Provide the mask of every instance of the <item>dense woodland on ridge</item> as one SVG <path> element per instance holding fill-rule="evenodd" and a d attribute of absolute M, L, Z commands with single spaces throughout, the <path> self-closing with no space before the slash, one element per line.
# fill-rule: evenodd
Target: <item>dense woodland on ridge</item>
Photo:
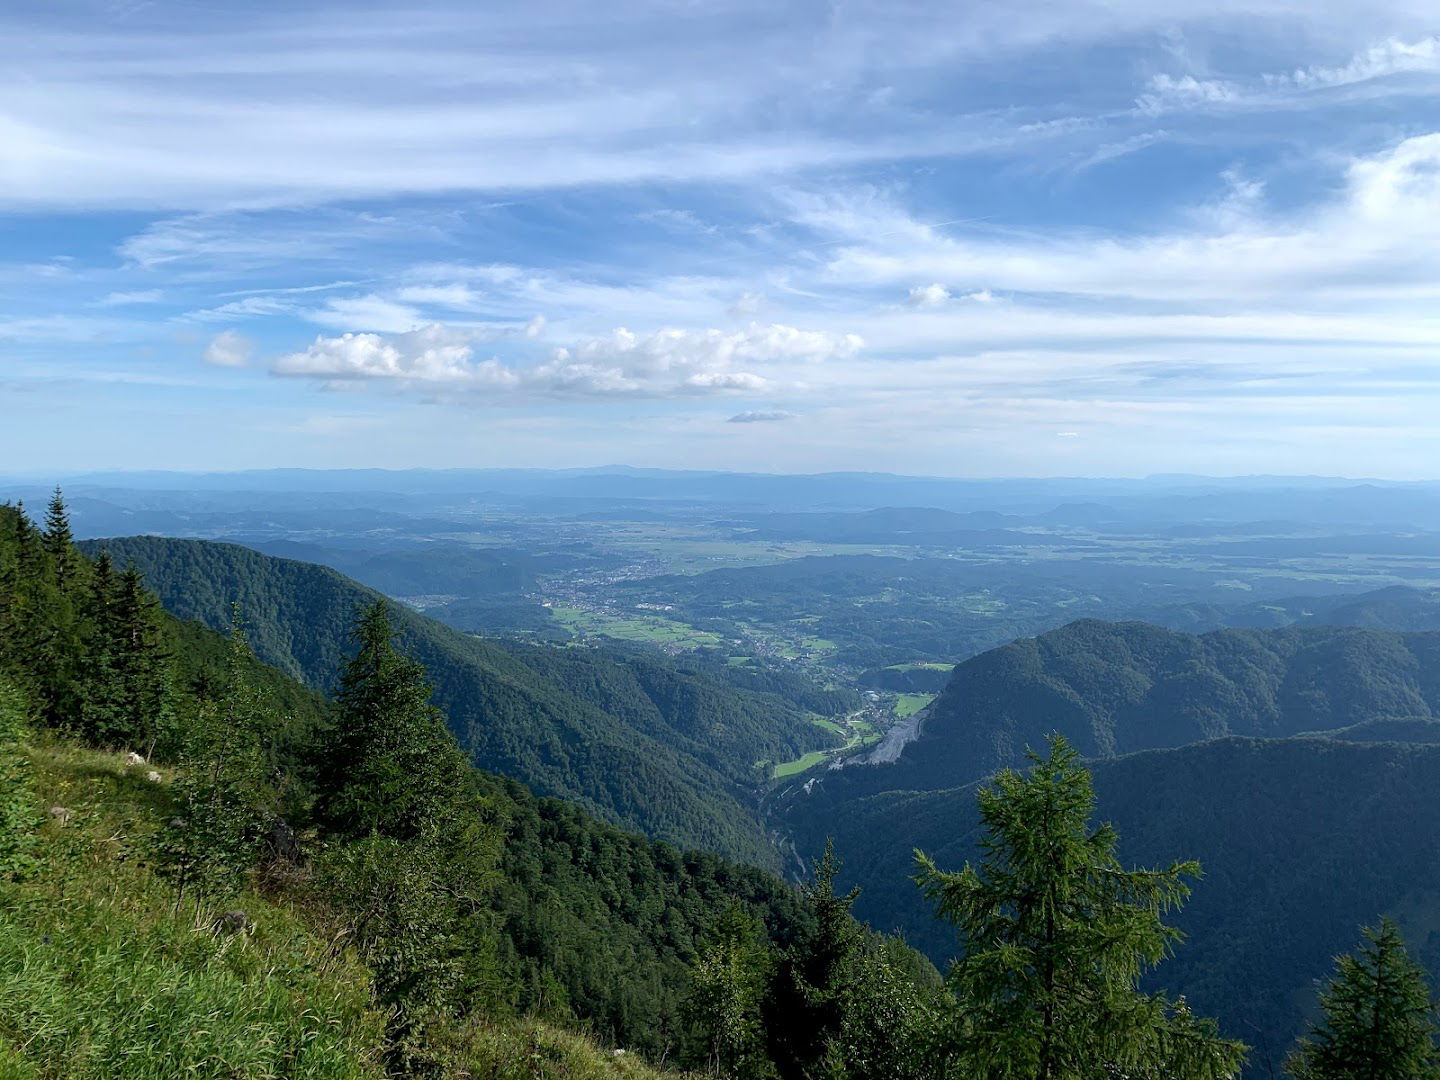
<path fill-rule="evenodd" d="M 1175 755 L 1356 752 L 1419 789 L 1431 764 L 1425 748 L 1370 743 L 1357 729 L 1399 714 L 1425 723 L 1432 699 L 1423 680 L 1385 679 L 1371 708 L 1335 693 L 1330 715 L 1351 739 L 1228 740 L 1119 758 L 1096 768 L 1100 812 L 1123 828 L 1098 825 L 1091 771 L 1079 759 L 1121 752 L 1138 689 L 1079 708 L 1069 699 L 1115 683 L 1116 671 L 1081 664 L 1045 692 L 1067 704 L 1043 735 L 1008 729 L 1038 753 L 978 786 L 918 791 L 857 790 L 851 807 L 934 822 L 923 854 L 874 852 L 885 830 L 821 839 L 851 770 L 828 774 L 795 832 L 812 861 L 801 886 L 697 848 L 779 866 L 748 789 L 757 752 L 789 752 L 814 735 L 802 710 L 745 679 L 625 653 L 497 645 L 445 632 L 333 574 L 219 545 L 142 540 L 76 548 L 58 492 L 42 525 L 7 505 L 0 519 L 0 1076 L 643 1076 L 672 1068 L 735 1078 L 1216 1078 L 1238 1075 L 1249 1033 L 1222 1028 L 1153 981 L 1197 950 L 1169 925 L 1215 884 L 1216 872 L 1159 852 L 1136 870 L 1130 820 L 1146 853 L 1164 847 L 1106 786 L 1118 770 L 1138 769 L 1135 783 L 1113 788 L 1170 800 Z M 1279 1054 L 1293 1077 L 1433 1077 L 1440 1073 L 1429 989 L 1380 901 L 1347 936 L 1359 946 L 1335 966 L 1310 1035 Z M 1254 703 L 1230 731 L 1284 717 L 1292 666 L 1334 673 L 1335 655 L 1239 644 L 1208 652 L 1178 647 L 1185 669 L 1224 703 Z M 844 876 L 879 860 L 896 860 L 895 882 L 951 929 L 947 980 L 903 943 L 854 921 L 864 902 Z M 945 695 L 932 730 L 979 722 Z M 1378 645 L 1344 641 L 1337 655 L 1362 671 Z M 1389 636 L 1379 672 L 1424 644 Z M 1237 651 L 1251 679 L 1235 691 L 1219 684 Z M 1208 696 L 1182 723 L 1206 724 Z M 1336 783 L 1349 758 L 1314 783 Z M 1239 764 L 1203 776 L 1244 775 Z"/>

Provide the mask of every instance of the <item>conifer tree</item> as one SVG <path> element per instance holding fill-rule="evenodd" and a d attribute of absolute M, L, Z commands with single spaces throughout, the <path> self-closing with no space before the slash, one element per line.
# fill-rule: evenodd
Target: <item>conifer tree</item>
<path fill-rule="evenodd" d="M 12 663 L 17 667 L 38 718 L 47 726 L 57 728 L 73 727 L 79 717 L 75 663 L 80 652 L 79 631 L 70 599 L 58 586 L 49 535 L 35 528 L 20 503 L 16 506 L 14 591 L 8 621 L 13 632 L 10 649 Z M 78 557 L 66 542 L 66 546 L 55 549 L 62 552 L 62 563 L 78 565 Z"/>
<path fill-rule="evenodd" d="M 838 895 L 834 883 L 841 865 L 829 840 L 810 881 L 802 889 L 804 903 L 813 919 L 812 928 L 783 953 L 766 1013 L 778 1022 L 769 1025 L 773 1058 L 784 1076 L 811 1076 L 844 1075 L 836 1041 L 844 1023 L 854 973 L 851 966 L 863 943 L 863 930 L 849 913 L 859 889 Z"/>
<path fill-rule="evenodd" d="M 772 963 L 770 952 L 762 937 L 762 927 L 735 903 L 724 912 L 710 940 L 704 945 L 692 974 L 685 1010 L 698 1031 L 703 1044 L 703 1063 L 707 1075 L 743 1080 L 758 1079 L 775 1074 L 765 1050 L 764 1023 L 761 1010 Z"/>
<path fill-rule="evenodd" d="M 382 600 L 360 614 L 354 633 L 359 648 L 345 669 L 337 702 L 337 720 L 334 736 L 321 765 L 317 815 L 332 833 L 356 839 L 374 833 L 402 840 L 421 835 L 430 817 L 449 814 L 457 797 L 465 792 L 468 763 L 448 730 L 438 709 L 430 704 L 432 690 L 422 666 L 397 652 L 387 604 Z"/>
<path fill-rule="evenodd" d="M 431 1016 L 460 1008 L 457 990 L 484 987 L 494 983 L 493 918 L 484 905 L 493 881 L 502 833 L 488 821 L 482 801 L 476 796 L 468 762 L 430 701 L 432 690 L 421 665 L 397 652 L 387 604 L 382 600 L 360 614 L 354 633 L 359 649 L 345 669 L 337 702 L 336 727 L 318 771 L 316 816 L 334 842 L 321 861 L 320 879 L 332 900 L 349 916 L 351 938 L 376 975 L 375 994 L 390 1015 L 388 1059 L 392 1067 L 406 1073 L 422 1067 L 416 1036 Z"/>
<path fill-rule="evenodd" d="M 57 587 L 63 595 L 68 595 L 75 586 L 80 559 L 74 548 L 74 538 L 61 490 L 57 485 L 47 508 L 43 537 L 44 549 L 49 558 L 52 573 Z"/>
<path fill-rule="evenodd" d="M 112 561 L 107 550 L 102 550 L 93 567 L 89 589 L 83 607 L 85 619 L 84 689 L 81 702 L 82 732 L 89 741 L 96 744 L 112 741 L 122 726 L 125 713 L 123 690 L 117 664 L 117 652 L 122 637 L 117 616 L 117 583 Z"/>
<path fill-rule="evenodd" d="M 1212 1023 L 1195 1019 L 1184 1006 L 1138 990 L 1139 979 L 1167 955 L 1180 935 L 1161 921 L 1189 895 L 1184 878 L 1199 875 L 1198 864 L 1183 861 L 1162 869 L 1125 869 L 1115 857 L 1117 834 L 1107 825 L 1090 828 L 1094 799 L 1089 773 L 1079 764 L 1077 752 L 1056 735 L 1045 759 L 1033 754 L 1029 776 L 1007 770 L 978 795 L 984 833 L 981 862 L 945 873 L 919 851 L 917 880 L 943 917 L 959 926 L 963 949 L 948 978 L 955 997 L 948 1038 L 955 1062 L 950 1075 L 971 1080 L 1087 1080 L 1111 1077 L 1217 1080 L 1237 1074 L 1245 1048 L 1218 1036 Z"/>
<path fill-rule="evenodd" d="M 109 621 L 112 660 L 118 685 L 119 719 L 112 739 L 146 747 L 150 752 L 169 726 L 171 709 L 170 694 L 173 683 L 169 657 L 164 646 L 159 611 L 154 599 L 144 587 L 141 573 L 132 565 L 120 574 L 114 593 L 113 614 Z"/>
<path fill-rule="evenodd" d="M 264 755 L 260 732 L 264 726 L 264 702 L 247 675 L 253 659 L 241 628 L 232 626 L 227 661 L 227 684 L 219 702 L 208 702 L 198 710 L 174 786 L 180 812 L 159 841 L 161 870 L 176 882 L 180 898 L 216 898 L 235 893 L 244 885 L 244 873 L 255 863 L 268 821 L 273 817 L 273 796 L 265 782 Z"/>
<path fill-rule="evenodd" d="M 1397 926 L 1387 917 L 1376 927 L 1363 929 L 1365 941 L 1357 953 L 1337 957 L 1335 975 L 1322 992 L 1320 1002 L 1324 1017 L 1298 1045 L 1287 1062 L 1287 1071 L 1298 1080 L 1433 1080 L 1440 1075 L 1440 1058 L 1436 1046 L 1436 1011 L 1422 969 L 1409 957 Z"/>

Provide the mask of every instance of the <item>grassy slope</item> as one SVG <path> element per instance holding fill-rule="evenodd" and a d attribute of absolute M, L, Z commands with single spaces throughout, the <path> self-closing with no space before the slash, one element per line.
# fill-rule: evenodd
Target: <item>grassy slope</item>
<path fill-rule="evenodd" d="M 118 757 L 46 740 L 29 746 L 42 867 L 25 882 L 0 885 L 0 1080 L 39 1078 L 284 1077 L 346 1080 L 378 1076 L 383 1019 L 370 1007 L 368 973 L 344 952 L 331 950 L 317 915 L 279 894 L 249 891 L 235 902 L 255 924 L 248 934 L 215 933 L 210 926 L 215 913 L 176 905 L 172 891 L 145 866 L 146 840 L 171 813 L 166 783 L 152 784 Z M 580 1036 L 528 1021 L 462 1026 L 446 1033 L 443 1049 L 456 1076 L 512 1080 L 660 1076 L 632 1055 L 617 1056 Z M 67 807 L 74 815 L 63 826 L 44 813 L 53 805 Z"/>

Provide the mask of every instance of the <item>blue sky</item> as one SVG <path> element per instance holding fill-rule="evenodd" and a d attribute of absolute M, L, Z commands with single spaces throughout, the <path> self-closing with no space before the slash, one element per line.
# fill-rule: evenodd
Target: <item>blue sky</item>
<path fill-rule="evenodd" d="M 0 252 L 0 469 L 28 472 L 100 467 L 639 465 L 796 471 L 863 469 L 962 475 L 1309 472 L 1421 478 L 1440 474 L 1440 11 L 1431 0 L 1091 0 L 965 4 L 709 2 L 292 5 L 11 0 L 0 13 Z"/>

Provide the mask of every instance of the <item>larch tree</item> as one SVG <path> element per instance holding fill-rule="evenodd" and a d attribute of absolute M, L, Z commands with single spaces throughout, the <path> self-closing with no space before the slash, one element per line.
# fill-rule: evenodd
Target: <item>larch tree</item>
<path fill-rule="evenodd" d="M 1116 858 L 1117 835 L 1109 825 L 1090 826 L 1095 801 L 1090 776 L 1072 747 L 1055 735 L 1044 759 L 1032 753 L 1029 774 L 1006 770 L 978 795 L 984 833 L 978 862 L 953 872 L 942 871 L 919 851 L 917 881 L 945 919 L 958 926 L 963 948 L 947 979 L 956 999 L 947 1023 L 948 1075 L 975 1080 L 1218 1080 L 1236 1075 L 1245 1055 L 1242 1044 L 1220 1038 L 1213 1023 L 1194 1018 L 1184 1004 L 1139 990 L 1139 979 L 1167 956 L 1180 935 L 1162 919 L 1189 895 L 1185 878 L 1199 876 L 1198 864 L 1183 861 L 1161 869 L 1125 869 Z"/>
<path fill-rule="evenodd" d="M 1440 1059 L 1436 1047 L 1436 1011 L 1422 970 L 1408 955 L 1398 927 L 1387 917 L 1376 927 L 1363 929 L 1364 940 L 1358 952 L 1337 957 L 1335 974 L 1320 995 L 1323 1019 L 1301 1040 L 1287 1062 L 1287 1071 L 1298 1080 L 1434 1080 L 1440 1076 Z"/>

